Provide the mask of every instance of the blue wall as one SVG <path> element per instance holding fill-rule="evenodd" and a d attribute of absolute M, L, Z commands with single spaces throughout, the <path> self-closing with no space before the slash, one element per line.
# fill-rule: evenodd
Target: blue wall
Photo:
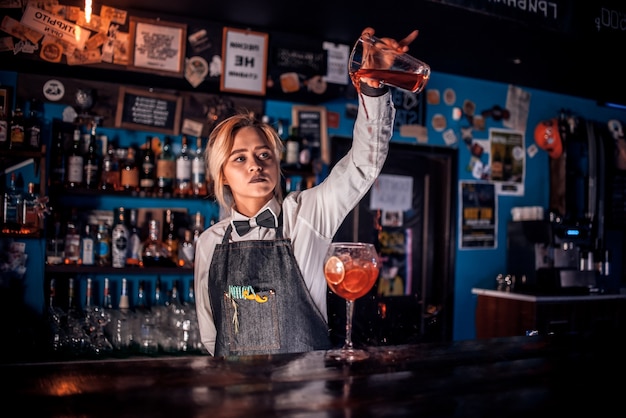
<path fill-rule="evenodd" d="M 493 287 L 496 275 L 506 272 L 506 226 L 510 218 L 510 209 L 515 206 L 541 206 L 547 209 L 549 198 L 548 154 L 541 150 L 532 158 L 527 153 L 524 192 L 523 196 L 497 196 L 497 247 L 492 249 L 459 249 L 457 237 L 454 296 L 454 323 L 453 336 L 454 340 L 472 339 L 476 337 L 475 318 L 476 297 L 470 293 L 473 287 Z M 467 125 L 465 119 L 455 122 L 452 117 L 453 107 L 462 107 L 465 100 L 471 100 L 475 105 L 477 114 L 496 105 L 505 109 L 509 85 L 505 84 L 439 73 L 434 70 L 426 90 L 438 90 L 443 98 L 445 89 L 453 89 L 457 100 L 449 105 L 442 100 L 440 104 L 427 106 L 426 118 L 429 145 L 457 148 L 459 157 L 459 180 L 475 180 L 468 168 L 471 155 L 461 138 L 461 128 Z M 530 94 L 530 104 L 525 131 L 525 148 L 534 143 L 533 131 L 539 121 L 557 117 L 562 109 L 566 109 L 576 115 L 603 123 L 611 119 L 626 121 L 626 111 L 601 107 L 590 100 L 517 86 Z M 28 240 L 27 244 L 29 253 L 27 285 L 28 290 L 27 303 L 37 309 L 44 305 L 41 282 L 43 262 L 43 243 Z M 353 120 L 346 116 L 346 105 L 353 106 L 357 101 L 337 100 L 322 104 L 331 112 L 336 112 L 339 116 L 338 127 L 329 127 L 329 136 L 351 136 Z M 291 119 L 291 106 L 297 103 L 267 100 L 266 105 L 266 114 L 273 118 Z M 457 142 L 448 146 L 444 140 L 444 131 L 437 131 L 431 125 L 431 119 L 436 114 L 444 115 L 448 127 L 456 134 Z M 485 131 L 473 131 L 473 140 L 488 140 L 488 128 L 503 128 L 502 122 L 487 117 Z M 15 74 L 0 72 L 0 83 L 15 85 Z M 417 139 L 404 137 L 395 131 L 393 141 L 415 143 Z M 60 116 L 59 110 L 46 107 L 46 119 Z M 138 143 L 143 143 L 144 134 L 140 133 L 136 135 Z M 401 100 L 401 94 L 395 98 Z M 132 136 L 130 132 L 124 135 Z"/>

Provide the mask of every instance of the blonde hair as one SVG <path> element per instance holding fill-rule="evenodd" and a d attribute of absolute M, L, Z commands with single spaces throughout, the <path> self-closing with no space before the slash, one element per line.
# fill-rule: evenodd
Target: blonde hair
<path fill-rule="evenodd" d="M 230 187 L 224 184 L 223 168 L 227 161 L 233 147 L 235 137 L 239 130 L 245 127 L 252 127 L 258 130 L 272 150 L 274 154 L 277 167 L 282 178 L 280 167 L 280 157 L 284 147 L 282 141 L 272 126 L 257 119 L 249 112 L 243 112 L 225 119 L 216 126 L 209 135 L 208 142 L 205 152 L 206 168 L 209 179 L 213 182 L 214 192 L 217 202 L 225 209 L 229 209 L 235 204 Z M 274 190 L 274 195 L 282 204 L 282 188 L 280 180 Z"/>

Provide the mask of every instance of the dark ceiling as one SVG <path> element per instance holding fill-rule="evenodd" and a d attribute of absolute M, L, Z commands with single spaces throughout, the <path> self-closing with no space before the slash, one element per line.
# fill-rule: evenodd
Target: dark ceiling
<path fill-rule="evenodd" d="M 116 0 L 103 0 L 103 4 L 132 11 L 150 12 L 163 19 L 174 16 L 206 20 L 259 31 L 293 33 L 351 45 L 365 26 L 373 26 L 379 35 L 401 38 L 415 28 L 420 30 L 420 36 L 411 46 L 410 52 L 430 64 L 434 73 L 441 72 L 513 84 L 603 101 L 626 103 L 626 79 L 621 63 L 626 44 L 626 36 L 619 20 L 610 28 L 597 29 L 597 22 L 610 12 L 620 16 L 621 0 L 601 0 L 597 2 L 565 0 L 513 2 L 490 0 L 385 0 L 377 2 L 351 2 L 331 0 L 297 1 L 272 0 Z M 532 4 L 557 5 L 556 9 L 547 9 L 545 13 L 511 8 L 511 4 Z M 558 19 L 545 19 L 558 13 Z"/>

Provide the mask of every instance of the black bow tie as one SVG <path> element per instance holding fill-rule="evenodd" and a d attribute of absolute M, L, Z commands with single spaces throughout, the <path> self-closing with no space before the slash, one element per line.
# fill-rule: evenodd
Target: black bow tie
<path fill-rule="evenodd" d="M 233 219 L 232 223 L 236 230 L 239 236 L 245 235 L 252 228 L 256 226 L 262 226 L 268 228 L 277 228 L 276 219 L 272 211 L 268 208 L 262 212 L 255 218 L 251 218 L 248 220 L 234 221 Z"/>

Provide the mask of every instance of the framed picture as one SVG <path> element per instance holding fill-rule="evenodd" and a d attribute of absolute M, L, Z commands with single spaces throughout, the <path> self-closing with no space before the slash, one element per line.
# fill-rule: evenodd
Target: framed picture
<path fill-rule="evenodd" d="M 11 116 L 12 108 L 12 98 L 13 88 L 10 86 L 4 86 L 0 85 L 0 107 L 2 107 L 6 116 L 7 120 L 10 120 Z"/>
<path fill-rule="evenodd" d="M 153 73 L 166 76 L 182 77 L 184 71 L 187 24 L 140 18 L 131 16 L 129 28 L 130 38 L 130 46 L 129 69 L 134 70 Z"/>
<path fill-rule="evenodd" d="M 330 164 L 330 149 L 328 141 L 327 122 L 327 109 L 323 106 L 298 106 L 292 106 L 292 122 L 293 126 L 297 127 L 300 136 L 306 138 L 313 148 L 318 147 L 321 159 L 324 164 Z"/>
<path fill-rule="evenodd" d="M 153 91 L 130 88 L 122 86 L 119 91 L 118 102 L 115 123 L 115 127 L 120 128 L 145 130 L 174 135 L 178 135 L 180 131 L 180 125 L 183 101 L 182 97 L 173 94 L 159 93 Z"/>
<path fill-rule="evenodd" d="M 222 62 L 222 74 L 220 87 L 221 91 L 233 92 L 246 94 L 265 95 L 266 91 L 268 40 L 268 34 L 246 30 L 223 27 Z"/>

